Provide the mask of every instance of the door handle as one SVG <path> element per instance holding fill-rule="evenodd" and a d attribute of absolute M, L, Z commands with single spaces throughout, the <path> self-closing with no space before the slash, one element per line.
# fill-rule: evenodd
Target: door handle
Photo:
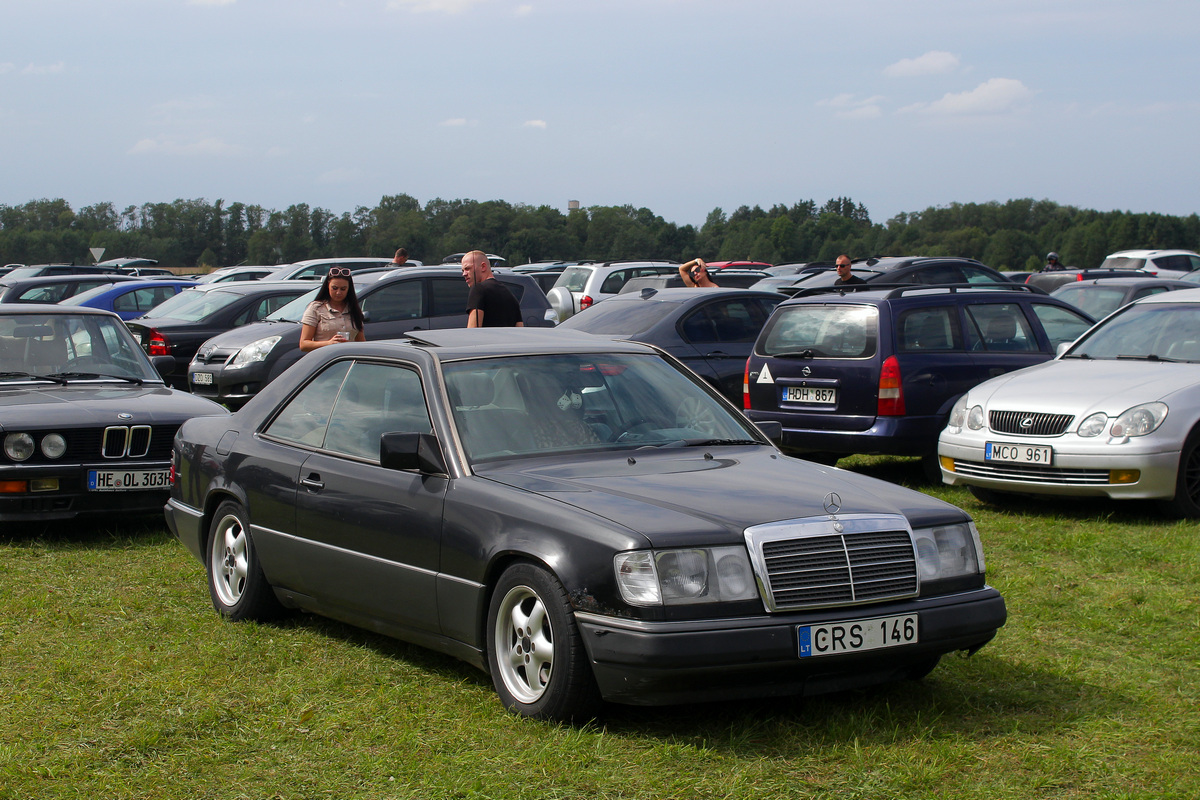
<path fill-rule="evenodd" d="M 324 487 L 325 484 L 320 480 L 319 474 L 313 473 L 309 477 L 303 478 L 299 481 L 301 485 L 305 487 L 310 492 L 315 493 L 321 491 Z"/>

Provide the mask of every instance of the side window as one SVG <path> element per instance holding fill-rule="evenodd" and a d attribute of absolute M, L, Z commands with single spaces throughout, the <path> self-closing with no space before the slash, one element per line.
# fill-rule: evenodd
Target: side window
<path fill-rule="evenodd" d="M 364 314 L 369 314 L 371 323 L 413 319 L 424 316 L 422 295 L 423 281 L 415 279 L 398 281 L 382 288 L 362 299 L 361 304 Z M 459 313 L 465 313 L 465 297 Z"/>
<path fill-rule="evenodd" d="M 119 312 L 123 311 L 130 312 L 139 310 L 138 297 L 139 291 L 127 292 L 113 299 L 113 310 Z"/>
<path fill-rule="evenodd" d="M 1037 341 L 1019 304 L 1009 304 L 985 304 L 966 306 L 966 313 L 980 340 L 974 349 L 1001 352 L 1027 352 L 1039 350 Z"/>
<path fill-rule="evenodd" d="M 522 301 L 526 286 L 524 283 L 518 282 L 512 282 L 501 280 L 501 282 L 513 295 L 519 305 Z"/>
<path fill-rule="evenodd" d="M 264 431 L 268 435 L 307 446 L 322 447 L 333 407 L 349 370 L 351 362 L 341 361 L 330 366 L 313 379 L 286 405 Z"/>
<path fill-rule="evenodd" d="M 16 302 L 51 303 L 56 303 L 67 295 L 68 284 L 62 284 L 42 286 L 29 289 L 19 295 Z"/>
<path fill-rule="evenodd" d="M 1190 270 L 1190 263 L 1187 256 L 1183 255 L 1171 255 L 1169 256 L 1160 256 L 1154 259 L 1154 264 L 1158 269 L 1181 270 Z"/>
<path fill-rule="evenodd" d="M 1041 323 L 1050 342 L 1052 350 L 1056 349 L 1061 343 L 1072 342 L 1093 325 L 1087 319 L 1072 311 L 1056 306 L 1043 303 L 1033 303 L 1032 307 L 1035 314 Z"/>
<path fill-rule="evenodd" d="M 1151 287 L 1149 288 L 1143 289 L 1136 292 L 1133 300 L 1139 299 L 1168 291 L 1166 287 Z"/>
<path fill-rule="evenodd" d="M 917 271 L 917 278 L 911 282 L 926 284 L 941 284 L 959 283 L 966 282 L 961 269 L 958 265 L 946 264 L 932 264 Z"/>
<path fill-rule="evenodd" d="M 939 307 L 910 309 L 901 313 L 898 319 L 897 328 L 898 349 L 902 352 L 948 351 L 963 349 L 961 334 L 959 330 L 958 318 L 955 306 L 941 306 Z"/>
<path fill-rule="evenodd" d="M 1193 271 L 1200 269 L 1200 256 L 1194 256 L 1191 255 L 1187 256 L 1188 264 L 1182 268 L 1186 270 Z"/>
<path fill-rule="evenodd" d="M 967 266 L 962 266 L 961 270 L 966 282 L 974 284 L 995 284 L 1000 282 L 990 274 L 978 268 Z"/>
<path fill-rule="evenodd" d="M 718 341 L 714 323 L 709 314 L 709 308 L 705 306 L 692 312 L 680 322 L 680 332 L 683 338 L 690 343 L 710 343 Z"/>
<path fill-rule="evenodd" d="M 465 314 L 468 295 L 471 288 L 461 278 L 451 279 L 441 279 L 435 278 L 430 281 L 430 309 L 429 316 L 444 316 Z"/>
<path fill-rule="evenodd" d="M 381 438 L 385 432 L 410 432 L 427 433 L 432 430 L 419 376 L 414 370 L 391 365 L 364 363 L 355 363 L 351 368 L 343 390 L 338 396 L 324 441 L 324 449 L 378 462 Z"/>
<path fill-rule="evenodd" d="M 603 282 L 599 291 L 604 294 L 612 294 L 619 293 L 621 289 L 628 281 L 632 276 L 629 270 L 618 270 L 610 274 Z"/>
<path fill-rule="evenodd" d="M 755 341 L 766 319 L 762 312 L 762 307 L 755 301 L 731 300 L 708 305 L 710 315 L 713 320 L 717 341 L 727 343 L 751 343 Z"/>

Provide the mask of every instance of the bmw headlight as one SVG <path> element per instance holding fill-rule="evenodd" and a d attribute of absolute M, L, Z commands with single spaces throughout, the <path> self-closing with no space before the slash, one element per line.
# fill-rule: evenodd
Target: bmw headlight
<path fill-rule="evenodd" d="M 933 581 L 977 574 L 985 571 L 983 552 L 978 532 L 973 522 L 955 525 L 914 530 L 919 573 L 922 581 Z"/>
<path fill-rule="evenodd" d="M 28 433 L 9 433 L 4 440 L 4 452 L 11 460 L 20 462 L 28 459 L 34 453 L 34 440 Z"/>
<path fill-rule="evenodd" d="M 755 599 L 758 595 L 747 552 L 743 546 L 653 551 L 635 551 L 617 554 L 613 559 L 617 582 L 624 600 L 632 605 L 679 605 L 710 602 L 722 602 Z"/>
<path fill-rule="evenodd" d="M 1126 437 L 1138 437 L 1146 435 L 1157 429 L 1166 418 L 1168 411 L 1166 404 L 1159 402 L 1152 402 L 1130 408 L 1116 418 L 1110 429 L 1110 435 L 1115 438 Z"/>
<path fill-rule="evenodd" d="M 245 346 L 235 354 L 228 364 L 227 368 L 240 368 L 252 363 L 263 361 L 275 345 L 280 341 L 281 337 L 277 335 L 258 340 Z"/>
<path fill-rule="evenodd" d="M 56 433 L 52 433 L 45 436 L 41 441 L 40 448 L 44 455 L 51 459 L 55 459 L 59 458 L 65 454 L 67 445 L 65 439 L 62 435 Z"/>

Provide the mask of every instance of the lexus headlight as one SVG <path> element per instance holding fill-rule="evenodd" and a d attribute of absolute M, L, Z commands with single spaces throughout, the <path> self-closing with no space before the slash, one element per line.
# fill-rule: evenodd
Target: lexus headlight
<path fill-rule="evenodd" d="M 978 574 L 985 570 L 984 558 L 979 535 L 974 523 L 964 523 L 957 525 L 918 529 L 914 531 L 920 576 L 922 581 L 932 581 Z"/>
<path fill-rule="evenodd" d="M 968 395 L 963 395 L 955 403 L 950 413 L 947 427 L 953 434 L 961 433 L 964 427 L 974 430 L 981 430 L 984 426 L 984 414 L 982 406 L 976 405 L 972 407 L 968 406 L 969 400 Z"/>
<path fill-rule="evenodd" d="M 1169 408 L 1162 402 L 1152 402 L 1132 407 L 1117 417 L 1110 429 L 1110 435 L 1117 438 L 1122 437 L 1138 437 L 1146 435 L 1157 429 L 1165 419 Z"/>
<path fill-rule="evenodd" d="M 613 558 L 617 581 L 623 599 L 632 605 L 678 605 L 711 602 L 722 602 L 755 599 L 758 595 L 747 552 L 743 546 L 653 551 L 635 551 L 618 554 Z"/>
<path fill-rule="evenodd" d="M 228 364 L 228 368 L 239 368 L 251 363 L 260 362 L 264 360 L 272 349 L 279 341 L 281 337 L 277 335 L 258 340 L 243 347 L 231 360 Z"/>

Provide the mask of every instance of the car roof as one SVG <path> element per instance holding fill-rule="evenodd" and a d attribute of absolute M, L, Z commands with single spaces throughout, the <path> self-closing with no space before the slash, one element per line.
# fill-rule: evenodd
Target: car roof
<path fill-rule="evenodd" d="M 1094 285 L 1103 286 L 1139 287 L 1148 285 L 1155 286 L 1163 285 L 1170 286 L 1177 285 L 1187 287 L 1193 286 L 1188 282 L 1171 278 L 1119 276 L 1111 276 L 1099 278 L 1088 278 L 1081 281 L 1072 281 L 1056 288 L 1052 293 L 1074 287 Z"/>
<path fill-rule="evenodd" d="M 1124 257 L 1133 258 L 1150 258 L 1163 255 L 1200 255 L 1194 251 L 1183 249 L 1132 249 L 1128 250 L 1119 251 L 1109 254 L 1106 258 Z"/>
<path fill-rule="evenodd" d="M 1155 304 L 1162 303 L 1200 303 L 1200 288 L 1193 288 L 1155 294 L 1138 300 L 1134 303 L 1138 305 L 1149 303 Z"/>
<path fill-rule="evenodd" d="M 457 328 L 449 329 L 411 331 L 404 334 L 401 340 L 429 349 L 438 359 L 444 361 L 468 358 L 583 352 L 592 353 L 652 353 L 657 351 L 648 346 L 630 342 L 620 342 L 582 332 L 555 328 L 495 328 L 477 329 Z"/>
<path fill-rule="evenodd" d="M 651 286 L 646 286 L 639 291 L 623 292 L 603 302 L 618 302 L 622 303 L 653 301 L 665 303 L 682 304 L 692 302 L 698 302 L 731 296 L 761 297 L 775 300 L 780 297 L 779 293 L 767 291 L 742 288 L 722 287 L 680 287 L 658 288 Z"/>
<path fill-rule="evenodd" d="M 115 313 L 107 310 L 92 307 L 76 306 L 65 306 L 52 303 L 48 304 L 34 303 L 0 303 L 0 316 L 27 315 L 44 316 L 48 315 L 61 316 L 96 315 L 120 319 Z"/>
<path fill-rule="evenodd" d="M 108 282 L 120 282 L 141 280 L 135 276 L 130 276 L 117 273 L 85 273 L 80 274 L 49 276 L 38 276 L 13 279 L 7 276 L 0 278 L 0 285 L 8 287 L 31 285 L 52 285 L 60 283 L 66 283 L 77 282 L 81 280 L 95 280 L 99 279 Z"/>
<path fill-rule="evenodd" d="M 816 287 L 802 290 L 781 305 L 795 305 L 807 303 L 854 302 L 880 305 L 892 301 L 913 298 L 923 302 L 931 298 L 943 298 L 951 300 L 956 297 L 969 297 L 974 298 L 991 296 L 1013 299 L 1024 296 L 1050 297 L 1045 292 L 1024 284 L 956 284 L 936 285 L 914 284 L 886 284 L 882 286 L 877 282 L 873 284 L 860 284 L 849 286 Z"/>

